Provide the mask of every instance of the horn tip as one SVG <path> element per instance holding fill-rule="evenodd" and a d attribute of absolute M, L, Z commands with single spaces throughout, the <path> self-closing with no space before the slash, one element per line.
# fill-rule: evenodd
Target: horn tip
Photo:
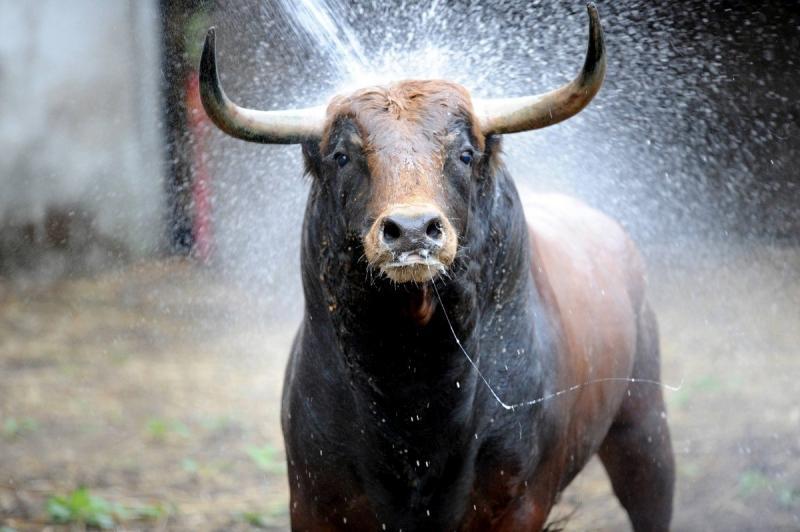
<path fill-rule="evenodd" d="M 597 8 L 593 2 L 588 2 L 587 9 L 590 18 L 589 39 L 589 48 L 587 51 L 587 65 L 590 58 L 593 62 L 602 63 L 605 61 L 605 55 L 603 33 Z"/>
<path fill-rule="evenodd" d="M 596 6 L 594 2 L 588 2 L 586 5 L 589 16 L 592 24 L 594 25 L 599 23 L 599 14 Z"/>
<path fill-rule="evenodd" d="M 213 74 L 215 73 L 211 72 L 215 69 L 216 58 L 215 57 L 215 36 L 216 28 L 213 26 L 208 29 L 205 40 L 201 56 L 200 69 L 201 73 L 206 72 Z"/>
<path fill-rule="evenodd" d="M 216 26 L 211 26 L 207 31 L 205 42 L 206 47 L 210 45 L 214 45 L 215 43 Z"/>
<path fill-rule="evenodd" d="M 225 100 L 225 96 L 219 84 L 216 61 L 215 31 L 215 27 L 211 26 L 208 30 L 201 55 L 199 67 L 199 76 L 201 100 L 208 116 L 214 119 L 215 114 L 214 110 L 218 105 Z"/>

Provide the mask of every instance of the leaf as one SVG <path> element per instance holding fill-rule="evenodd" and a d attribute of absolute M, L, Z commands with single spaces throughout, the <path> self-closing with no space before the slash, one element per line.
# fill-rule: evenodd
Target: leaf
<path fill-rule="evenodd" d="M 59 523 L 69 523 L 72 519 L 72 512 L 67 502 L 61 497 L 51 497 L 47 500 L 46 507 L 46 512 L 52 522 Z"/>

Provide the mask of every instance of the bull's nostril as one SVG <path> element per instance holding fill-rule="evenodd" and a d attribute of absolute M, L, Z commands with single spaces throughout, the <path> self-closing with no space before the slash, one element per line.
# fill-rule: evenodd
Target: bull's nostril
<path fill-rule="evenodd" d="M 437 240 L 441 239 L 442 235 L 442 224 L 440 218 L 435 218 L 429 222 L 426 228 L 426 233 L 428 237 L 432 239 Z"/>
<path fill-rule="evenodd" d="M 383 224 L 383 235 L 385 240 L 390 241 L 395 240 L 401 236 L 402 232 L 401 228 L 397 224 L 391 220 L 386 220 Z"/>

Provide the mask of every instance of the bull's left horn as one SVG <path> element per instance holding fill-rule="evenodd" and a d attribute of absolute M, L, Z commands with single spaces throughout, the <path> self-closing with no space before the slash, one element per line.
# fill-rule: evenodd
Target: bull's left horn
<path fill-rule="evenodd" d="M 602 30 L 596 7 L 590 3 L 587 7 L 590 19 L 589 38 L 588 49 L 582 71 L 573 81 L 555 90 L 542 94 L 514 98 L 475 100 L 474 105 L 481 129 L 486 134 L 497 134 L 514 133 L 547 127 L 572 117 L 586 107 L 600 89 L 604 79 L 606 67 L 606 60 Z"/>
<path fill-rule="evenodd" d="M 321 138 L 325 115 L 325 107 L 318 107 L 294 110 L 266 111 L 254 110 L 238 106 L 229 99 L 220 85 L 216 63 L 215 42 L 215 28 L 208 29 L 200 64 L 200 94 L 205 111 L 214 123 L 221 129 L 233 137 L 252 142 L 272 144 L 293 144 Z"/>

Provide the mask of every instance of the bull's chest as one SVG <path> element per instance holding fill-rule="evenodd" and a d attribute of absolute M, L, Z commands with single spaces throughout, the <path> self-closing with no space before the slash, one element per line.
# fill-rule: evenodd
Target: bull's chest
<path fill-rule="evenodd" d="M 377 508 L 374 500 L 364 494 L 350 498 L 346 513 L 349 517 L 348 522 L 357 530 L 395 530 L 416 531 L 420 530 L 499 531 L 537 530 L 543 527 L 552 504 L 554 494 L 540 490 L 538 494 L 529 483 L 519 478 L 513 478 L 503 470 L 497 470 L 492 477 L 476 477 L 471 484 L 466 506 L 462 506 L 464 500 L 445 494 L 430 504 L 410 505 L 396 513 Z"/>
<path fill-rule="evenodd" d="M 346 513 L 350 524 L 359 524 L 354 529 L 395 530 L 457 530 L 472 531 L 495 530 L 534 530 L 542 527 L 549 511 L 556 487 L 539 482 L 534 486 L 531 474 L 536 467 L 530 465 L 537 460 L 529 452 L 537 447 L 537 442 L 525 441 L 517 448 L 492 448 L 491 443 L 476 438 L 471 435 L 472 442 L 468 449 L 457 452 L 417 458 L 413 449 L 397 448 L 397 458 L 386 457 L 380 462 L 359 464 L 362 476 L 357 482 L 358 489 L 347 496 Z M 385 474 L 374 474 L 380 470 Z"/>

